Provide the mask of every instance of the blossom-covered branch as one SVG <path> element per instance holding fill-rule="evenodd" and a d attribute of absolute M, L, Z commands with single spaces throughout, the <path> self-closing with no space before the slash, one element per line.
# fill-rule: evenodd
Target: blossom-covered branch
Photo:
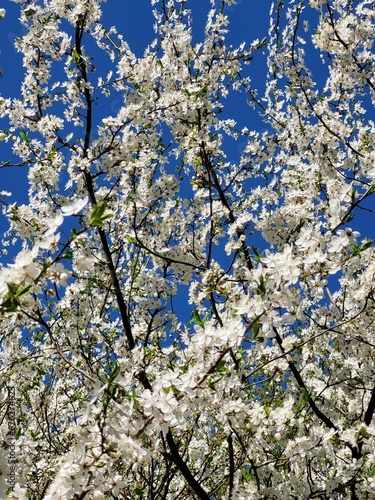
<path fill-rule="evenodd" d="M 27 181 L 27 193 L 1 191 L 2 221 L 5 226 L 0 273 L 0 497 L 12 499 L 186 499 L 313 498 L 370 499 L 375 487 L 374 236 L 372 226 L 375 185 L 374 75 L 375 11 L 368 0 L 292 0 L 287 6 L 276 1 L 269 16 L 270 28 L 261 40 L 248 39 L 237 47 L 230 45 L 234 0 L 210 1 L 201 40 L 192 29 L 200 11 L 192 1 L 151 0 L 156 32 L 142 56 L 137 56 L 117 28 L 104 26 L 102 11 L 111 7 L 102 0 L 17 0 L 24 33 L 16 45 L 23 58 L 23 80 L 20 90 L 0 98 L 2 165 L 0 176 L 20 172 Z M 264 85 L 256 89 L 254 82 L 265 58 L 267 63 Z"/>

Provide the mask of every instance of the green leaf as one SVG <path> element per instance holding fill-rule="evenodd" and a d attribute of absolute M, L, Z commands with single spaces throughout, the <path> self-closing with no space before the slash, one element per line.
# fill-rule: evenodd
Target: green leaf
<path fill-rule="evenodd" d="M 216 390 L 215 385 L 216 381 L 214 381 L 210 378 L 207 383 L 208 387 L 213 391 L 216 392 Z"/>
<path fill-rule="evenodd" d="M 25 10 L 24 13 L 26 17 L 27 19 L 28 17 L 28 19 L 33 17 L 33 15 L 37 12 L 33 9 L 31 8 L 29 8 Z"/>
<path fill-rule="evenodd" d="M 265 36 L 263 39 L 258 42 L 260 43 L 258 43 L 256 48 L 258 49 L 262 48 L 266 45 L 267 41 L 267 39 Z"/>
<path fill-rule="evenodd" d="M 21 131 L 20 133 L 20 137 L 28 146 L 30 142 L 28 135 L 23 131 Z"/>
<path fill-rule="evenodd" d="M 252 474 L 251 474 L 250 470 L 242 470 L 241 472 L 242 478 L 244 482 L 250 482 L 253 478 Z"/>
<path fill-rule="evenodd" d="M 0 309 L 4 312 L 15 312 L 19 309 L 20 305 L 19 298 L 27 293 L 30 289 L 32 285 L 28 285 L 25 287 L 15 285 L 11 283 L 7 283 L 8 291 L 3 302 L 0 306 Z"/>
<path fill-rule="evenodd" d="M 352 250 L 352 255 L 355 256 L 359 255 L 362 252 L 372 246 L 372 240 L 367 238 L 364 240 L 363 240 L 361 245 L 353 244 L 351 248 Z"/>
<path fill-rule="evenodd" d="M 368 238 L 364 239 L 361 245 L 361 251 L 363 251 L 369 248 L 372 244 L 372 240 Z"/>
<path fill-rule="evenodd" d="M 108 380 L 110 384 L 116 379 L 119 374 L 121 370 L 121 369 L 120 365 L 116 364 L 113 370 L 110 375 Z"/>
<path fill-rule="evenodd" d="M 226 365 L 225 360 L 221 360 L 216 366 L 215 371 L 221 373 L 227 373 L 229 371 L 227 367 L 224 365 Z"/>
<path fill-rule="evenodd" d="M 41 330 L 41 331 L 38 332 L 34 334 L 34 340 L 36 341 L 40 341 L 40 342 L 42 341 L 45 334 L 45 332 Z"/>
<path fill-rule="evenodd" d="M 302 396 L 302 401 L 306 403 L 309 401 L 310 397 L 310 395 L 308 391 L 304 388 L 300 388 Z"/>
<path fill-rule="evenodd" d="M 22 289 L 22 287 L 18 290 L 15 296 L 17 299 L 24 295 L 31 289 L 32 285 L 31 284 L 24 287 Z"/>
<path fill-rule="evenodd" d="M 259 282 L 257 282 L 258 285 L 256 289 L 259 295 L 264 296 L 266 292 L 266 284 L 267 282 L 262 275 L 260 275 L 259 280 Z"/>
<path fill-rule="evenodd" d="M 144 487 L 140 484 L 136 484 L 135 489 L 135 494 L 138 496 L 143 496 L 146 491 Z"/>
<path fill-rule="evenodd" d="M 215 386 L 223 377 L 224 376 L 219 376 L 219 377 L 213 380 L 212 378 L 209 378 L 207 382 L 208 387 L 213 391 L 216 392 L 216 388 Z"/>
<path fill-rule="evenodd" d="M 340 438 L 336 435 L 338 434 L 333 434 L 330 438 L 330 440 L 336 444 L 339 444 L 340 442 Z"/>
<path fill-rule="evenodd" d="M 197 92 L 197 96 L 200 97 L 206 96 L 208 92 L 208 88 L 209 87 L 205 86 Z"/>
<path fill-rule="evenodd" d="M 362 426 L 360 430 L 359 431 L 359 439 L 361 440 L 367 437 L 368 437 L 368 433 L 366 427 Z"/>
<path fill-rule="evenodd" d="M 51 148 L 51 149 L 48 153 L 47 158 L 48 160 L 52 160 L 56 155 L 56 148 L 53 144 Z"/>
<path fill-rule="evenodd" d="M 251 340 L 256 340 L 259 334 L 260 329 L 260 325 L 257 321 L 253 326 L 252 329 L 252 333 Z"/>
<path fill-rule="evenodd" d="M 93 208 L 92 213 L 91 211 L 89 222 L 90 226 L 99 227 L 101 227 L 106 219 L 113 217 L 113 214 L 107 213 L 109 214 L 105 214 L 106 204 L 106 202 L 101 202 L 96 205 Z"/>
<path fill-rule="evenodd" d="M 200 317 L 198 312 L 196 308 L 195 308 L 192 313 L 191 322 L 195 323 L 202 327 L 204 327 L 204 323 Z"/>
<path fill-rule="evenodd" d="M 19 209 L 17 205 L 15 205 L 11 207 L 11 216 L 9 217 L 12 221 L 16 222 L 20 220 L 18 213 Z"/>
<path fill-rule="evenodd" d="M 30 431 L 29 430 L 31 436 L 34 441 L 38 440 L 39 438 L 39 433 L 37 431 L 33 431 L 31 428 Z"/>
<path fill-rule="evenodd" d="M 72 53 L 72 57 L 73 61 L 77 64 L 80 62 L 81 58 L 81 57 L 78 52 L 74 49 L 73 49 Z"/>
<path fill-rule="evenodd" d="M 253 248 L 254 254 L 255 254 L 253 258 L 254 258 L 255 261 L 260 262 L 262 258 L 262 254 L 258 252 L 258 249 L 252 245 L 252 250 Z"/>

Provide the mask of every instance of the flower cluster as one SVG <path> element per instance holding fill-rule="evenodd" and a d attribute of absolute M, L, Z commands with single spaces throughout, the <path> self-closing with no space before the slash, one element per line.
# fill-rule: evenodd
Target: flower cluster
<path fill-rule="evenodd" d="M 21 200 L 4 190 L 0 194 L 5 231 L 0 269 L 0 497 L 6 499 L 136 498 L 337 499 L 372 498 L 375 481 L 375 369 L 374 340 L 375 262 L 373 225 L 375 182 L 375 124 L 370 112 L 375 103 L 375 12 L 369 0 L 340 0 L 275 2 L 270 14 L 269 37 L 231 46 L 231 14 L 241 2 L 211 0 L 202 37 L 196 38 L 194 1 L 153 0 L 156 38 L 138 58 L 122 35 L 101 23 L 105 0 L 45 0 L 41 2 L 18 1 L 24 34 L 16 43 L 22 55 L 24 76 L 19 95 L 0 98 L 1 150 L 9 154 L 0 176 L 14 165 L 26 174 L 28 189 Z M 12 443 L 17 455 L 17 486 L 8 485 L 8 387 L 15 387 L 16 429 Z M 254 88 L 252 77 L 264 67 L 256 58 L 268 61 L 263 88 Z M 248 124 L 234 104 L 242 98 Z M 252 130 L 261 118 L 268 131 Z"/>

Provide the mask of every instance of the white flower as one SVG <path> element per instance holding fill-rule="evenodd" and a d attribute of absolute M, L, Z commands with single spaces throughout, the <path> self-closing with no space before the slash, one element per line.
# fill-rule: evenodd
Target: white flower
<path fill-rule="evenodd" d="M 64 216 L 76 215 L 77 214 L 87 205 L 88 201 L 88 196 L 87 196 L 82 199 L 80 199 L 76 200 L 73 204 L 64 206 L 61 207 L 61 210 Z"/>
<path fill-rule="evenodd" d="M 40 269 L 38 265 L 35 260 L 37 256 L 38 252 L 38 247 L 34 246 L 32 250 L 24 250 L 19 253 L 16 257 L 14 264 L 10 264 L 11 271 L 9 277 L 9 281 L 16 284 L 24 283 L 31 284 L 40 273 Z"/>
<path fill-rule="evenodd" d="M 59 263 L 52 265 L 48 270 L 48 277 L 59 285 L 65 287 L 67 286 L 67 280 L 69 279 L 70 273 L 61 263 Z"/>
<path fill-rule="evenodd" d="M 52 232 L 48 231 L 44 237 L 39 241 L 38 240 L 37 245 L 39 248 L 46 249 L 55 249 L 57 248 L 57 244 L 60 238 L 60 233 L 55 234 Z"/>
<path fill-rule="evenodd" d="M 3 19 L 5 17 L 6 13 L 6 9 L 2 8 L 0 10 L 0 19 Z"/>

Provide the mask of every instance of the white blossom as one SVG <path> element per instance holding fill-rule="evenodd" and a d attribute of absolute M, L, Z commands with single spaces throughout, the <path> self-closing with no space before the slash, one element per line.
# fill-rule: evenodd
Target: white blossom
<path fill-rule="evenodd" d="M 134 53 L 124 34 L 106 25 L 111 2 L 92 0 L 28 2 L 17 0 L 22 35 L 16 41 L 23 77 L 20 89 L 0 98 L 2 164 L 0 174 L 4 189 L 14 179 L 12 193 L 0 191 L 2 244 L 0 270 L 0 497 L 60 499 L 210 498 L 239 499 L 372 498 L 375 484 L 374 293 L 375 274 L 374 239 L 375 120 L 370 116 L 375 103 L 375 9 L 369 0 L 323 0 L 275 2 L 269 15 L 269 31 L 255 40 L 236 23 L 236 15 L 252 3 L 210 0 L 203 29 L 198 29 L 205 3 L 177 0 L 151 0 L 155 31 L 143 54 Z M 15 449 L 18 484 L 9 493 L 9 455 Z M 132 19 L 132 5 L 118 11 Z M 259 1 L 253 16 L 265 6 Z M 236 36 L 246 41 L 234 46 Z"/>

